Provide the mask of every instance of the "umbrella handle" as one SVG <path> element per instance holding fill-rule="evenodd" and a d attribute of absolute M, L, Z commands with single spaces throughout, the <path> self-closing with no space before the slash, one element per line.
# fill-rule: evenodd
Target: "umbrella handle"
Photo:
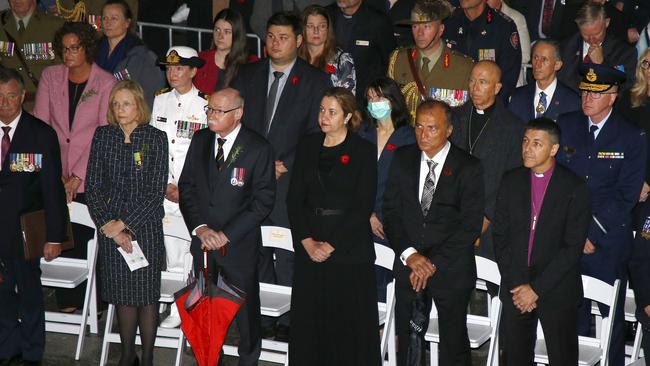
<path fill-rule="evenodd" d="M 226 256 L 226 247 L 225 245 L 220 248 L 219 247 L 220 254 L 222 257 Z"/>

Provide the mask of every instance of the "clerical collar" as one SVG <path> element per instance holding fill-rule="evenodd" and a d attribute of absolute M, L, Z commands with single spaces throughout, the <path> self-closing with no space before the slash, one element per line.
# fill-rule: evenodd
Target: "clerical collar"
<path fill-rule="evenodd" d="M 473 107 L 477 115 L 484 115 L 487 117 L 489 117 L 492 113 L 494 111 L 495 105 L 497 103 L 493 103 L 492 105 L 487 108 L 483 110 L 476 108 L 475 106 Z"/>
<path fill-rule="evenodd" d="M 531 170 L 535 178 L 539 178 L 541 179 L 548 175 L 550 175 L 553 173 L 555 165 L 555 161 L 554 161 L 550 168 L 546 171 L 542 173 L 538 173 Z"/>

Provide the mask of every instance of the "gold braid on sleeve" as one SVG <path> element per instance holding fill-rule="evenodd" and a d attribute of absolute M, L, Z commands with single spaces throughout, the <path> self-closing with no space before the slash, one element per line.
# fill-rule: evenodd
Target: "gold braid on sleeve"
<path fill-rule="evenodd" d="M 76 3 L 72 9 L 67 9 L 61 4 L 61 0 L 56 0 L 57 9 L 59 13 L 65 20 L 75 22 L 80 22 L 85 21 L 86 15 L 86 8 L 84 0 L 81 0 Z"/>

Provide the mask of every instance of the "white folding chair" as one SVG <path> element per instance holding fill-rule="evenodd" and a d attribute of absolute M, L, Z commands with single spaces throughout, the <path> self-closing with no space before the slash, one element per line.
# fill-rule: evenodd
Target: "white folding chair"
<path fill-rule="evenodd" d="M 490 366 L 494 366 L 498 365 L 498 332 L 501 315 L 501 304 L 498 295 L 491 298 L 489 311 L 487 316 L 482 316 L 470 314 L 467 315 L 467 324 L 468 336 L 470 343 L 470 347 L 474 349 L 481 347 L 486 341 L 491 340 L 486 365 Z M 501 279 L 497 264 L 493 261 L 479 256 L 475 256 L 477 273 L 477 289 L 481 290 L 485 288 L 485 283 L 488 282 L 499 286 Z M 440 339 L 437 310 L 434 302 L 432 309 L 426 334 L 425 335 L 425 340 L 430 343 L 430 366 L 438 366 L 438 344 Z"/>
<path fill-rule="evenodd" d="M 261 312 L 262 316 L 279 317 L 290 310 L 291 300 L 291 287 L 265 283 L 260 283 L 260 300 Z M 293 252 L 293 243 L 290 229 L 282 227 L 272 226 L 261 226 L 262 243 L 264 247 L 268 247 L 281 249 Z M 288 366 L 288 343 L 264 339 L 263 338 L 261 347 L 262 349 L 259 360 L 283 364 Z M 223 349 L 224 354 L 234 356 L 238 356 L 237 347 L 224 344 Z"/>
<path fill-rule="evenodd" d="M 629 281 L 628 283 L 628 287 L 626 290 L 626 295 L 624 307 L 625 321 L 636 325 L 636 329 L 634 341 L 633 345 L 631 347 L 626 345 L 626 356 L 629 355 L 630 357 L 629 361 L 633 362 L 639 359 L 641 350 L 642 331 L 642 327 L 641 323 L 637 321 L 636 316 L 636 306 L 634 294 L 633 290 L 629 288 Z"/>
<path fill-rule="evenodd" d="M 603 366 L 608 366 L 608 357 L 612 328 L 612 317 L 615 313 L 617 302 L 617 296 L 620 280 L 616 280 L 612 286 L 598 279 L 586 275 L 582 275 L 584 298 L 609 306 L 609 314 L 602 318 L 602 323 L 600 331 L 596 331 L 596 337 L 578 336 L 579 356 L 578 366 L 592 366 L 598 363 Z M 544 338 L 543 329 L 538 321 L 537 337 L 534 362 L 540 364 L 549 364 L 548 354 Z"/>
<path fill-rule="evenodd" d="M 184 335 L 181 328 L 166 328 L 158 327 L 155 343 L 155 347 L 160 347 L 177 349 L 175 361 L 175 366 L 181 366 L 184 339 Z M 165 303 L 170 304 L 174 302 L 174 293 L 178 291 L 187 285 L 187 274 L 167 271 L 161 272 L 161 288 L 159 301 Z M 107 361 L 110 343 L 121 343 L 119 333 L 112 332 L 114 322 L 115 308 L 114 304 L 109 304 L 100 360 L 100 366 L 104 366 Z M 180 239 L 191 242 L 191 238 L 183 219 L 179 217 L 167 216 L 163 222 L 164 235 Z M 187 254 L 185 260 L 185 269 L 191 268 L 192 264 L 192 256 Z M 141 344 L 140 336 L 136 336 L 136 344 Z"/>
<path fill-rule="evenodd" d="M 97 250 L 96 237 L 96 232 L 94 238 L 88 242 L 87 251 L 87 259 L 81 259 L 60 257 L 50 262 L 41 259 L 40 266 L 42 272 L 41 277 L 41 284 L 46 287 L 69 288 L 75 288 L 85 281 L 87 283 L 85 292 L 83 308 L 81 314 L 69 314 L 45 311 L 45 331 L 79 335 L 75 355 L 75 360 L 79 360 L 85 339 L 86 326 L 89 325 L 91 333 L 98 334 L 98 329 L 95 272 Z M 80 203 L 72 202 L 69 206 L 71 222 L 89 227 L 95 230 L 95 226 L 89 214 L 86 206 Z"/>
<path fill-rule="evenodd" d="M 396 366 L 396 358 L 395 329 L 395 281 L 393 280 L 386 286 L 386 303 L 378 302 L 379 325 L 384 325 L 380 346 L 381 353 L 384 366 Z M 376 255 L 375 265 L 382 267 L 392 272 L 395 255 L 394 251 L 388 247 L 374 242 L 375 255 Z"/>

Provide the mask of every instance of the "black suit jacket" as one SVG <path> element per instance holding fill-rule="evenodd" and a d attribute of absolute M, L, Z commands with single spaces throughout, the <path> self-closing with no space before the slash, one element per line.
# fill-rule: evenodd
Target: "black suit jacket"
<path fill-rule="evenodd" d="M 473 243 L 480 234 L 484 209 L 484 193 L 482 168 L 480 162 L 460 149 L 452 145 L 436 183 L 436 188 L 430 208 L 426 217 L 422 214 L 419 193 L 419 183 L 421 156 L 422 151 L 415 144 L 402 147 L 396 151 L 390 170 L 384 198 L 384 230 L 398 257 L 407 247 L 413 247 L 421 254 L 429 258 L 437 269 L 428 286 L 434 288 L 469 288 L 475 286 L 476 274 Z M 400 260 L 396 259 L 396 268 L 404 268 Z"/>
<path fill-rule="evenodd" d="M 545 36 L 557 40 L 562 40 L 572 35 L 576 31 L 575 16 L 577 11 L 585 2 L 585 0 L 555 0 L 554 9 L 549 33 Z M 525 17 L 531 42 L 541 38 L 539 32 L 539 25 L 542 14 L 542 5 L 545 0 L 520 0 L 511 5 L 522 13 Z"/>
<path fill-rule="evenodd" d="M 356 68 L 357 88 L 357 99 L 361 100 L 365 95 L 366 88 L 372 81 L 386 75 L 390 54 L 397 47 L 393 33 L 393 25 L 386 12 L 381 12 L 367 4 L 365 0 L 354 15 L 355 23 L 351 36 L 351 45 L 347 47 L 339 43 L 345 52 L 350 52 L 355 64 L 360 66 Z M 327 7 L 328 11 L 336 29 L 336 22 L 341 13 L 335 2 Z M 343 38 L 337 34 L 337 39 Z"/>
<path fill-rule="evenodd" d="M 581 105 L 581 100 L 578 94 L 566 86 L 558 80 L 557 86 L 551 100 L 547 102 L 547 108 L 543 116 L 557 121 L 558 116 L 562 114 L 579 110 Z M 536 87 L 536 83 L 533 82 L 516 89 L 512 96 L 508 105 L 508 109 L 525 123 L 535 118 L 536 112 L 534 102 Z"/>
<path fill-rule="evenodd" d="M 602 44 L 604 59 L 604 64 L 618 67 L 623 66 L 627 77 L 626 81 L 622 88 L 623 90 L 627 89 L 633 85 L 635 77 L 637 58 L 637 53 L 636 48 L 624 42 L 609 34 L 607 34 Z M 576 33 L 561 44 L 561 54 L 563 66 L 558 73 L 558 79 L 574 91 L 578 92 L 578 86 L 582 78 L 578 71 L 579 64 L 583 62 L 584 57 L 583 52 L 583 40 L 580 33 Z"/>
<path fill-rule="evenodd" d="M 496 198 L 502 175 L 507 171 L 522 164 L 521 155 L 521 146 L 525 124 L 517 117 L 505 108 L 498 98 L 495 103 L 495 108 L 479 140 L 473 150 L 473 156 L 479 158 L 483 167 L 485 192 L 485 210 L 484 214 L 489 220 L 493 220 Z M 454 127 L 450 141 L 460 148 L 469 152 L 468 137 L 470 133 L 469 126 L 470 111 L 473 107 L 473 103 L 469 102 L 452 110 L 452 122 Z M 478 253 L 491 259 L 494 258 L 492 242 L 491 227 L 481 237 L 480 248 Z"/>
<path fill-rule="evenodd" d="M 500 296 L 503 301 L 511 301 L 510 290 L 522 284 L 530 284 L 539 297 L 540 304 L 577 304 L 582 298 L 582 285 L 580 271 L 580 261 L 591 217 L 589 193 L 586 183 L 567 168 L 556 164 L 544 197 L 536 227 L 530 266 L 528 266 L 528 245 L 531 226 L 531 170 L 524 167 L 513 169 L 504 175 L 498 197 L 493 229 L 495 250 L 502 279 Z"/>
<path fill-rule="evenodd" d="M 324 176 L 319 172 L 319 162 L 325 134 L 321 133 L 313 134 L 305 137 L 298 146 L 296 161 L 294 165 L 295 173 L 292 177 L 287 201 L 294 245 L 297 260 L 311 261 L 300 241 L 311 236 L 315 240 L 328 242 L 336 249 L 327 261 L 343 263 L 373 263 L 375 257 L 372 234 L 369 221 L 374 206 L 377 176 L 376 147 L 353 132 L 349 132 L 343 143 L 341 156 L 347 155 L 349 159 L 347 163 L 337 160 L 328 175 Z M 315 209 L 334 209 L 343 210 L 345 214 L 326 216 L 318 215 Z"/>
<path fill-rule="evenodd" d="M 216 170 L 215 155 L 215 133 L 207 129 L 199 130 L 194 136 L 190 145 L 178 185 L 180 192 L 180 209 L 190 232 L 202 224 L 207 224 L 210 228 L 217 231 L 222 230 L 229 240 L 226 258 L 240 265 L 251 265 L 251 258 L 256 258 L 260 243 L 260 225 L 270 212 L 273 205 L 275 193 L 275 175 L 272 148 L 262 137 L 242 126 L 231 150 L 225 160 L 226 167 L 220 172 Z M 236 168 L 244 168 L 243 185 L 238 185 L 233 176 Z M 200 240 L 193 236 L 191 250 L 194 256 L 200 253 Z"/>
<path fill-rule="evenodd" d="M 275 159 L 283 161 L 289 172 L 280 177 L 277 183 L 277 192 L 275 205 L 270 216 L 273 224 L 280 226 L 288 226 L 288 217 L 286 213 L 286 197 L 295 155 L 295 150 L 300 138 L 306 134 L 319 131 L 318 122 L 318 116 L 320 104 L 324 91 L 331 86 L 330 76 L 311 66 L 299 57 L 293 67 L 280 96 L 268 135 L 265 130 L 265 111 L 268 92 L 269 59 L 255 63 L 242 65 L 232 86 L 239 90 L 245 100 L 242 124 L 267 139 L 273 148 Z"/>
<path fill-rule="evenodd" d="M 24 111 L 23 111 L 13 136 L 8 154 L 0 172 L 0 249 L 0 258 L 18 258 L 23 257 L 23 243 L 20 225 L 20 215 L 45 208 L 46 215 L 47 241 L 59 243 L 64 242 L 66 222 L 68 216 L 63 185 L 61 179 L 62 174 L 60 150 L 56 133 L 51 127 Z M 9 156 L 15 153 L 42 154 L 42 169 L 37 172 L 10 172 L 10 166 L 11 162 Z"/>

